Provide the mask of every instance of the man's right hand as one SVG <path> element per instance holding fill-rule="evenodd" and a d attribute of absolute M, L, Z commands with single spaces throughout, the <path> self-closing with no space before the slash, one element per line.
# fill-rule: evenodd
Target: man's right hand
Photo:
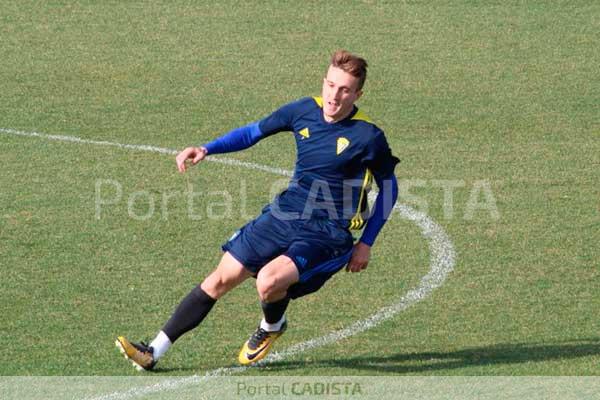
<path fill-rule="evenodd" d="M 201 161 L 206 157 L 207 153 L 206 148 L 202 147 L 188 147 L 179 153 L 176 157 L 176 161 L 179 172 L 184 173 L 186 170 L 186 161 L 191 160 L 192 165 L 194 165 Z"/>

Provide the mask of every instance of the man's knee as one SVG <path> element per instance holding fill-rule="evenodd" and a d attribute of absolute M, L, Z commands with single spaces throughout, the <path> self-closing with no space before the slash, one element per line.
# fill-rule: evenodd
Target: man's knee
<path fill-rule="evenodd" d="M 217 299 L 221 297 L 234 287 L 235 285 L 232 284 L 232 280 L 222 276 L 216 270 L 207 277 L 203 281 L 200 286 L 208 295 L 215 299 Z"/>
<path fill-rule="evenodd" d="M 233 258 L 229 253 L 225 253 L 219 265 L 201 284 L 201 288 L 210 296 L 215 299 L 219 298 L 242 282 L 250 276 L 251 276 L 250 272 L 245 269 L 242 264 Z"/>
<path fill-rule="evenodd" d="M 298 281 L 299 277 L 297 269 L 293 261 L 286 256 L 280 256 L 265 266 L 259 273 L 257 277 L 256 284 L 257 290 L 261 301 L 269 303 L 280 300 L 286 295 L 288 287 Z"/>
<path fill-rule="evenodd" d="M 259 275 L 256 282 L 256 286 L 259 296 L 260 300 L 267 303 L 277 301 L 284 295 L 288 288 L 280 284 L 282 283 L 277 281 L 277 277 L 271 275 L 267 276 L 263 276 Z"/>

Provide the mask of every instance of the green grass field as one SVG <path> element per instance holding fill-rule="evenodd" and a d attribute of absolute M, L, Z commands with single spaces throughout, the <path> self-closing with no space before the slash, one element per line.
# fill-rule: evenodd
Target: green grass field
<path fill-rule="evenodd" d="M 286 101 L 319 93 L 330 53 L 340 47 L 363 55 L 371 66 L 360 107 L 385 130 L 394 152 L 403 160 L 396 171 L 404 190 L 399 201 L 425 213 L 445 230 L 456 251 L 456 268 L 434 293 L 370 331 L 243 373 L 253 375 L 600 375 L 600 52 L 600 6 L 596 1 L 466 2 L 261 2 L 223 1 L 205 5 L 193 2 L 1 1 L 0 18 L 0 266 L 1 276 L 0 375 L 136 375 L 112 344 L 117 335 L 150 340 L 180 301 L 220 260 L 220 245 L 270 199 L 270 187 L 282 176 L 235 166 L 207 162 L 180 176 L 171 155 L 13 135 L 11 130 L 177 149 L 205 142 L 236 126 L 261 118 Z M 417 284 L 429 269 L 430 250 L 420 230 L 410 221 L 395 215 L 379 236 L 368 271 L 357 275 L 340 273 L 323 290 L 289 306 L 290 329 L 277 344 L 277 351 L 347 326 L 396 301 Z M 249 281 L 220 301 L 200 328 L 180 340 L 157 366 L 159 375 L 192 375 L 235 364 L 239 347 L 256 326 L 261 314 L 254 285 Z M 292 136 L 282 133 L 230 158 L 290 170 L 295 156 Z M 456 182 L 450 210 L 439 182 Z M 105 199 L 116 197 L 120 186 L 120 200 L 97 211 L 98 187 Z M 232 211 L 223 219 L 208 216 L 225 212 L 223 190 L 231 197 Z M 472 200 L 490 205 L 484 193 L 493 195 L 495 208 L 473 209 Z M 185 193 L 196 192 L 192 219 Z M 488 192 L 474 190 L 483 181 Z"/>

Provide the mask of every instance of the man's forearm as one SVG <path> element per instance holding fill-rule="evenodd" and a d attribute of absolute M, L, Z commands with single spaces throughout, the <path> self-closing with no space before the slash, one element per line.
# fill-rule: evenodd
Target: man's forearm
<path fill-rule="evenodd" d="M 207 150 L 207 154 L 213 154 L 226 153 L 243 150 L 250 147 L 259 141 L 263 136 L 258 125 L 258 121 L 250 124 L 237 128 L 202 146 Z"/>
<path fill-rule="evenodd" d="M 376 238 L 389 216 L 398 197 L 398 185 L 395 175 L 392 174 L 380 180 L 376 180 L 379 190 L 375 203 L 374 209 L 372 214 L 368 221 L 359 242 L 372 246 Z"/>

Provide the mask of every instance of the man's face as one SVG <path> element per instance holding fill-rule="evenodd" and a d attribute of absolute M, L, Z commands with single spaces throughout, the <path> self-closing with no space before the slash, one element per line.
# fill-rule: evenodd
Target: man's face
<path fill-rule="evenodd" d="M 362 91 L 358 89 L 358 78 L 357 78 L 337 67 L 330 66 L 323 82 L 322 92 L 323 104 L 323 111 L 326 122 L 336 122 L 346 117 L 351 111 L 355 102 L 362 95 Z"/>

